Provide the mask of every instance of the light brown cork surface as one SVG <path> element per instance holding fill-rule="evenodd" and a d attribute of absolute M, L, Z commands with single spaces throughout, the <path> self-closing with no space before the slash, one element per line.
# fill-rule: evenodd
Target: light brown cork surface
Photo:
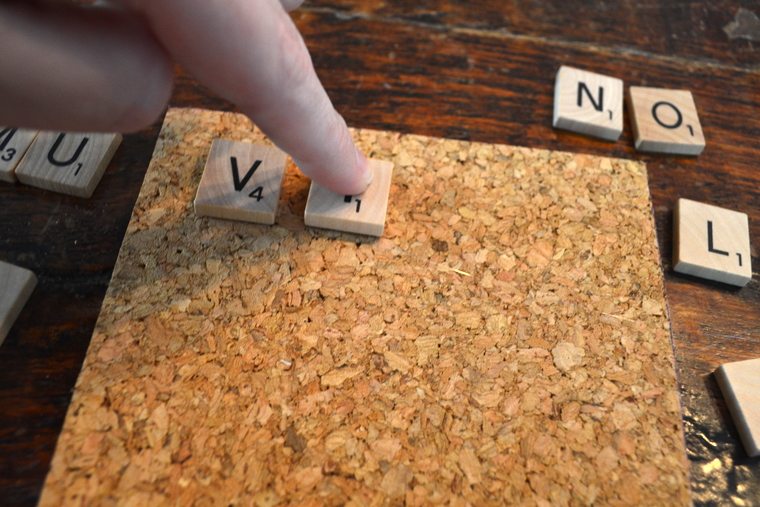
<path fill-rule="evenodd" d="M 46 481 L 40 505 L 172 506 L 549 505 L 689 505 L 687 465 L 661 270 L 644 165 L 629 161 L 369 131 L 355 131 L 355 139 L 366 154 L 395 163 L 384 238 L 377 238 L 305 228 L 301 217 L 310 184 L 289 162 L 277 223 L 267 226 L 196 217 L 191 206 L 212 139 L 264 140 L 242 115 L 194 110 L 169 110 L 136 206 Z"/>

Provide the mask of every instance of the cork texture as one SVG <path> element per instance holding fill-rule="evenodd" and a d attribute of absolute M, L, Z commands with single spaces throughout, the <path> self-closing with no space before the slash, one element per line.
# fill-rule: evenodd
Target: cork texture
<path fill-rule="evenodd" d="M 206 506 L 515 505 L 689 505 L 688 474 L 671 340 L 645 167 L 630 161 L 372 131 L 354 131 L 355 139 L 366 154 L 395 163 L 384 238 L 305 228 L 302 217 L 310 184 L 289 161 L 276 225 L 268 226 L 196 217 L 192 203 L 213 137 L 269 143 L 244 117 L 229 113 L 171 109 L 167 116 L 120 252 L 116 266 L 41 497 L 40 505 Z"/>

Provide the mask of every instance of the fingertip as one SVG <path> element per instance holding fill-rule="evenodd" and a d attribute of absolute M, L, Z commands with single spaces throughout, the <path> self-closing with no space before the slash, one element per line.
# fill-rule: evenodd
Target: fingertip
<path fill-rule="evenodd" d="M 286 11 L 290 12 L 296 9 L 301 6 L 304 0 L 280 0 L 283 6 Z"/>
<path fill-rule="evenodd" d="M 153 59 L 146 62 L 147 67 L 145 74 L 146 78 L 142 82 L 143 86 L 132 95 L 131 100 L 125 100 L 121 105 L 122 111 L 121 115 L 115 115 L 115 127 L 122 132 L 134 132 L 152 124 L 164 113 L 171 97 L 174 77 L 173 63 L 167 55 L 156 52 Z"/>
<path fill-rule="evenodd" d="M 357 163 L 360 172 L 366 185 L 363 191 L 365 191 L 371 184 L 374 178 L 374 173 L 370 165 L 368 160 L 364 154 L 356 146 L 355 148 Z"/>

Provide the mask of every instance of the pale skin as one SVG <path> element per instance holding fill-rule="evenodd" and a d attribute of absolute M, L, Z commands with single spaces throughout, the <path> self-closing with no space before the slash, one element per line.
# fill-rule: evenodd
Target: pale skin
<path fill-rule="evenodd" d="M 364 191 L 373 178 L 364 155 L 357 150 L 342 117 L 337 113 L 317 77 L 305 44 L 287 12 L 299 6 L 303 0 L 123 0 L 86 7 L 59 3 L 27 2 L 0 2 L 0 90 L 0 125 L 68 131 L 97 131 L 132 132 L 151 124 L 164 111 L 171 94 L 174 61 L 180 64 L 202 84 L 234 103 L 285 152 L 309 178 L 336 192 L 352 196 Z"/>

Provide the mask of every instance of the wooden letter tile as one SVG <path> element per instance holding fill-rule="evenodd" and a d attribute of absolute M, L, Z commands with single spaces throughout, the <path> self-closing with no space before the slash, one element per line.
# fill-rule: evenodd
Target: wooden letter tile
<path fill-rule="evenodd" d="M 617 140 L 623 131 L 623 84 L 622 80 L 562 65 L 557 74 L 555 84 L 553 127 L 576 132 L 612 141 Z"/>
<path fill-rule="evenodd" d="M 279 201 L 287 157 L 285 153 L 274 147 L 221 139 L 215 139 L 212 145 L 194 204 L 197 215 L 267 224 L 274 224 Z"/>
<path fill-rule="evenodd" d="M 93 193 L 112 157 L 122 140 L 121 133 L 78 133 L 40 132 L 16 169 L 16 176 L 20 182 L 40 188 L 79 197 L 89 198 Z"/>
<path fill-rule="evenodd" d="M 20 161 L 39 132 L 35 130 L 18 129 L 0 126 L 0 180 L 11 182 L 16 182 L 15 170 Z"/>
<path fill-rule="evenodd" d="M 745 213 L 733 211 L 685 199 L 679 199 L 674 210 L 674 232 L 673 261 L 674 271 L 739 286 L 745 286 L 752 277 L 748 217 Z"/>
<path fill-rule="evenodd" d="M 749 456 L 760 456 L 760 359 L 748 360 L 724 364 L 715 371 L 715 375 L 745 448 Z"/>
<path fill-rule="evenodd" d="M 2 261 L 0 261 L 0 345 L 2 344 L 12 326 L 28 299 L 37 283 L 37 278 L 31 271 Z"/>
<path fill-rule="evenodd" d="M 369 162 L 374 174 L 373 182 L 365 192 L 356 196 L 346 196 L 334 193 L 317 184 L 312 182 L 306 206 L 304 219 L 306 226 L 310 226 L 381 237 L 384 231 L 385 221 L 393 168 L 393 163 L 370 158 Z"/>
<path fill-rule="evenodd" d="M 631 87 L 629 93 L 629 109 L 636 149 L 651 152 L 686 155 L 699 155 L 705 147 L 705 138 L 700 124 L 694 99 L 690 91 L 640 87 Z"/>

